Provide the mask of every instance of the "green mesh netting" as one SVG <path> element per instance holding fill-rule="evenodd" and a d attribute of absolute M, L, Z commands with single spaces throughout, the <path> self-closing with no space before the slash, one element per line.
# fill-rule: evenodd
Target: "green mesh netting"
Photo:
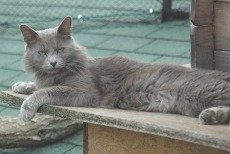
<path fill-rule="evenodd" d="M 49 25 L 54 25 L 64 17 L 68 15 L 73 17 L 75 23 L 73 24 L 78 25 L 78 29 L 91 27 L 94 26 L 101 26 L 110 23 L 122 24 L 125 23 L 158 23 L 162 21 L 163 0 L 45 0 L 0 0 L 0 35 L 6 33 L 6 32 L 13 33 L 18 30 L 18 25 L 21 23 L 26 23 L 41 29 L 46 28 L 51 26 Z M 190 0 L 172 0 L 171 6 L 170 15 L 172 14 L 172 18 L 183 17 L 183 18 L 188 16 Z"/>

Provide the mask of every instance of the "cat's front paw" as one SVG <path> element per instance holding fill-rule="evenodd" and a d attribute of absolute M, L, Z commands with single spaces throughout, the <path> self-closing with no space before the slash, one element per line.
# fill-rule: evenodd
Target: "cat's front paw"
<path fill-rule="evenodd" d="M 210 125 L 215 124 L 226 124 L 229 120 L 229 116 L 230 108 L 228 107 L 224 107 L 224 106 L 222 107 L 215 107 L 209 108 L 204 110 L 200 113 L 199 118 L 202 124 Z"/>
<path fill-rule="evenodd" d="M 29 101 L 29 99 L 26 99 L 23 103 L 20 110 L 20 115 L 23 121 L 30 121 L 35 115 L 36 111 L 32 105 L 32 102 Z"/>
<path fill-rule="evenodd" d="M 34 90 L 35 92 L 35 87 L 33 83 L 21 82 L 16 82 L 12 87 L 12 91 L 16 92 L 14 93 L 27 94 L 31 94 Z"/>

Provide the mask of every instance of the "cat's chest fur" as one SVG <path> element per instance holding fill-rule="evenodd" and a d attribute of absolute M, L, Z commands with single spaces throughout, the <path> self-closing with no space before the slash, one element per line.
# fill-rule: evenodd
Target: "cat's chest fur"
<path fill-rule="evenodd" d="M 40 89 L 48 87 L 63 85 L 66 81 L 66 79 L 64 78 L 62 78 L 57 75 L 43 75 L 43 77 L 37 76 L 35 76 L 35 80 L 37 88 Z"/>
<path fill-rule="evenodd" d="M 85 84 L 89 82 L 88 75 L 83 75 L 82 77 L 82 74 L 69 72 L 59 72 L 61 73 L 53 74 L 49 74 L 35 75 L 35 80 L 37 88 L 40 89 L 55 86 L 64 86 L 73 87 L 78 87 L 82 85 L 82 83 L 86 83 Z"/>

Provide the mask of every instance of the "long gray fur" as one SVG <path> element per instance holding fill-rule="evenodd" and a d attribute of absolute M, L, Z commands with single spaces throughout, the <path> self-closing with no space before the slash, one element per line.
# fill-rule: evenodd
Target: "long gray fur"
<path fill-rule="evenodd" d="M 23 103 L 21 107 L 21 115 L 23 120 L 27 121 L 33 118 L 38 108 L 44 104 L 60 105 L 65 106 L 97 107 L 110 108 L 118 108 L 130 110 L 137 110 L 154 112 L 175 113 L 194 117 L 198 117 L 203 124 L 217 124 L 228 123 L 230 119 L 230 74 L 226 72 L 191 69 L 180 66 L 174 65 L 151 64 L 134 61 L 123 57 L 117 56 L 93 59 L 87 56 L 84 49 L 74 39 L 71 34 L 72 18 L 67 16 L 58 27 L 47 29 L 40 31 L 36 31 L 26 25 L 21 25 L 20 29 L 27 45 L 24 60 L 26 70 L 34 74 L 35 83 L 18 82 L 12 86 L 12 90 L 18 93 L 31 94 Z"/>

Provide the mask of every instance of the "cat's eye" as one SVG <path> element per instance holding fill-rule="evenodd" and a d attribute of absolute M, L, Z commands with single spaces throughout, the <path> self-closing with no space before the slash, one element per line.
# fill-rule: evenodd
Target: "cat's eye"
<path fill-rule="evenodd" d="M 64 49 L 66 48 L 63 47 L 59 48 L 57 50 L 56 49 L 57 53 L 64 51 Z"/>
<path fill-rule="evenodd" d="M 47 52 L 49 51 L 46 50 L 42 50 L 38 51 L 38 53 L 43 55 L 47 56 Z"/>

